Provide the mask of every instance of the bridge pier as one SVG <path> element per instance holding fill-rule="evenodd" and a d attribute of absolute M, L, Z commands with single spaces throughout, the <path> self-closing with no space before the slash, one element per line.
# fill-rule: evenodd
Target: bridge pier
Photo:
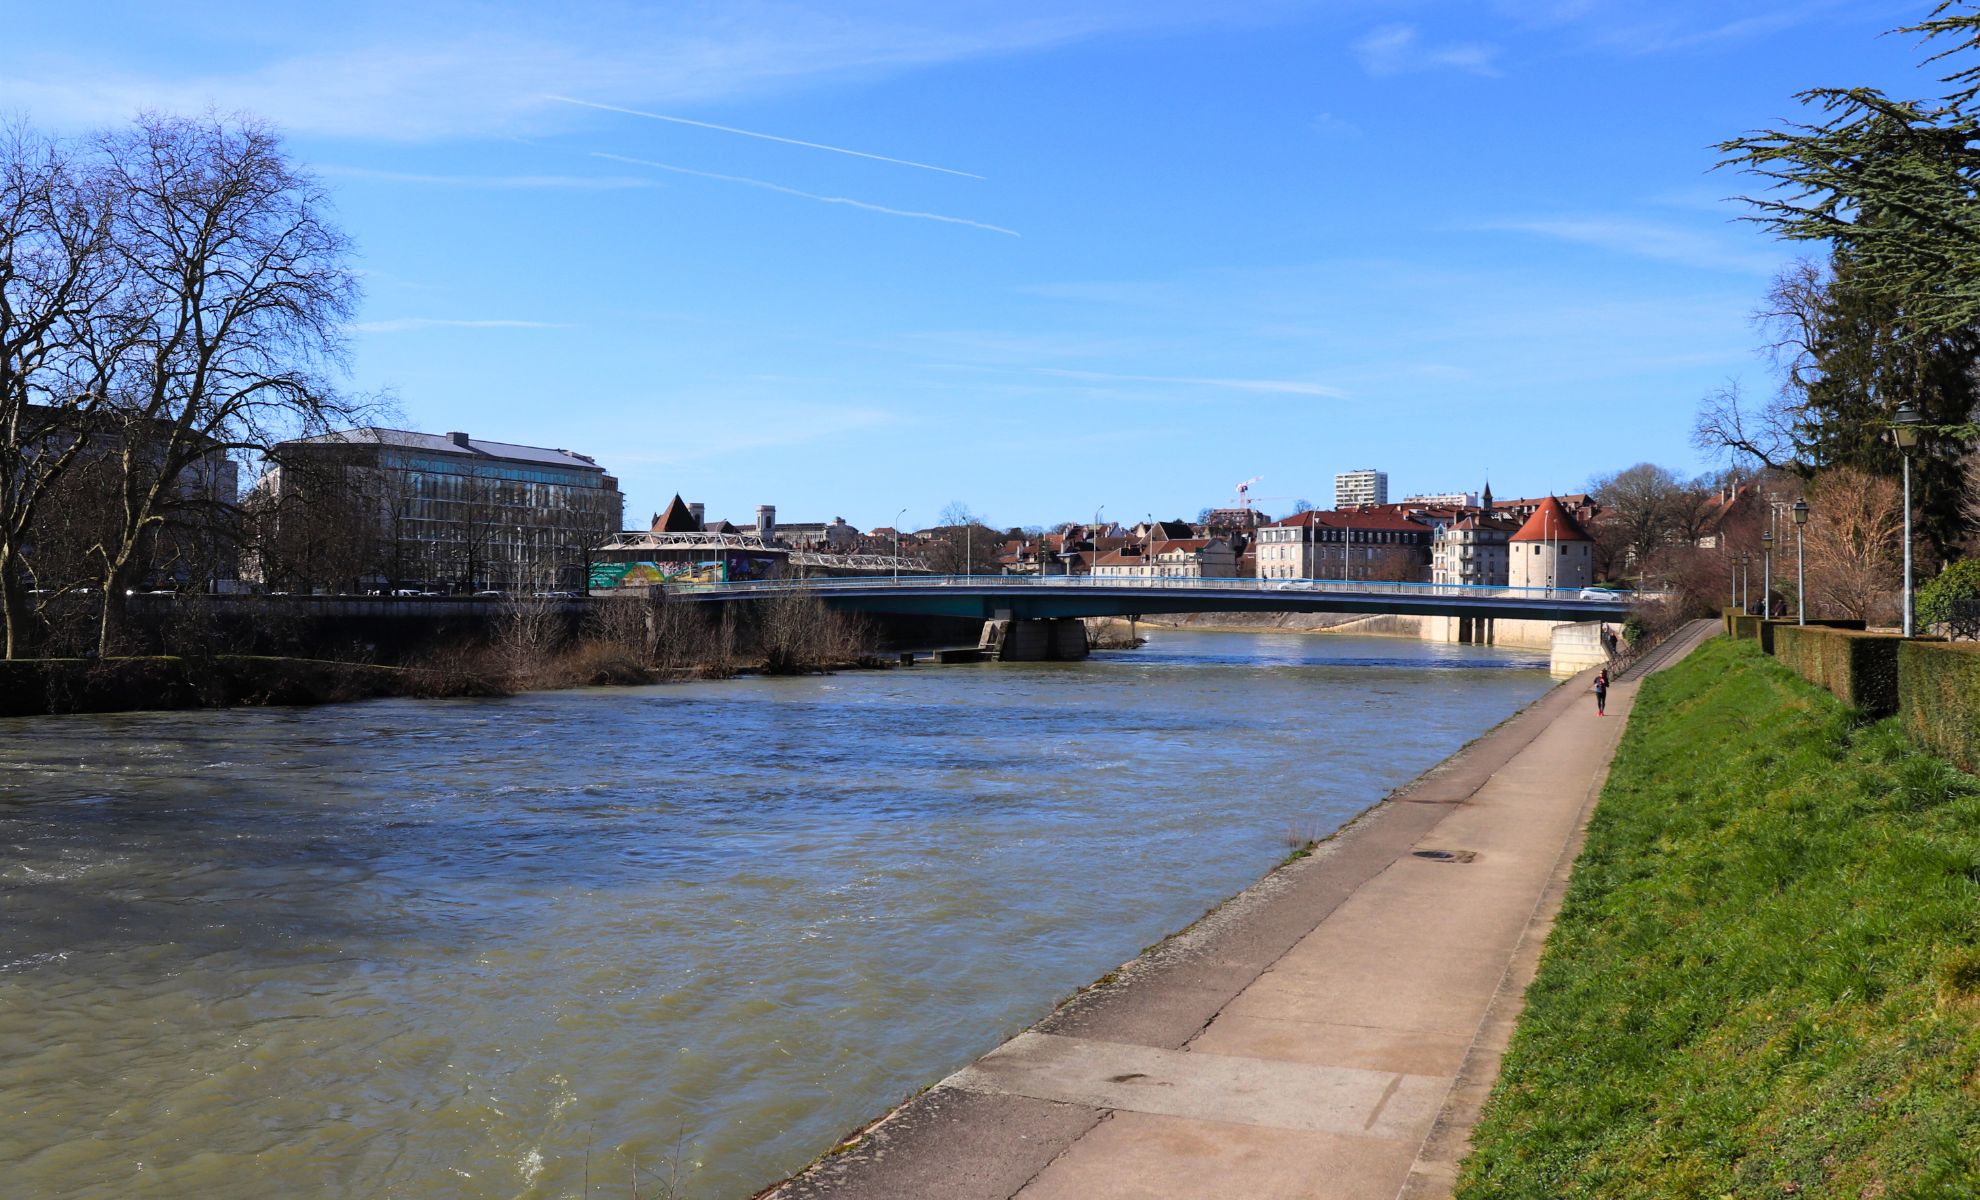
<path fill-rule="evenodd" d="M 1608 664 L 1608 655 L 1601 641 L 1601 633 L 1606 623 L 1576 623 L 1557 626 L 1552 632 L 1550 670 L 1553 675 L 1560 678 L 1572 676 L 1589 667 Z"/>
<path fill-rule="evenodd" d="M 1076 618 L 1020 619 L 1001 617 L 985 621 L 979 645 L 993 660 L 1007 662 L 1078 661 L 1088 658 L 1090 649 L 1084 620 Z"/>

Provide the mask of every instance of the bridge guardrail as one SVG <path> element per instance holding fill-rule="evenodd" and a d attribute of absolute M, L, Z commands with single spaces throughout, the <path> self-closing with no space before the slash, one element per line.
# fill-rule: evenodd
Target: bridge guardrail
<path fill-rule="evenodd" d="M 1248 595 L 1277 592 L 1549 601 L 1598 607 L 1655 598 L 1657 593 L 1619 592 L 1600 598 L 1583 596 L 1582 588 L 1547 588 L 1315 579 L 1175 578 L 1121 578 L 1080 576 L 973 575 L 967 576 L 895 576 L 808 578 L 670 585 L 669 590 L 679 594 L 734 595 L 771 594 L 795 591 L 818 592 L 964 588 L 1026 590 L 1100 590 L 1225 592 Z"/>

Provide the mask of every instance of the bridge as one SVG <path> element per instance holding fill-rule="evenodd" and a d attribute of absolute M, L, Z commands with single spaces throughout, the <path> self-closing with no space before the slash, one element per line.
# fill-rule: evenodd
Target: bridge
<path fill-rule="evenodd" d="M 1004 658 L 1079 658 L 1086 654 L 1085 633 L 1077 618 L 1146 616 L 1203 612 L 1319 612 L 1455 617 L 1469 629 L 1478 622 L 1505 619 L 1582 623 L 1618 622 L 1627 617 L 1636 595 L 1588 590 L 1312 579 L 1188 579 L 997 575 L 957 576 L 902 575 L 889 577 L 787 579 L 668 587 L 670 597 L 700 602 L 759 600 L 795 592 L 812 594 L 839 611 L 977 618 L 986 621 L 984 646 Z"/>

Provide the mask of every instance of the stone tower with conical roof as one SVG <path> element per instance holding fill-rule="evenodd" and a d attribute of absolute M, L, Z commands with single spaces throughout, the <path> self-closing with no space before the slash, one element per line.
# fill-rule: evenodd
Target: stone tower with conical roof
<path fill-rule="evenodd" d="M 1548 496 L 1510 539 L 1508 580 L 1511 587 L 1550 588 L 1583 588 L 1593 582 L 1593 539 L 1557 498 Z"/>

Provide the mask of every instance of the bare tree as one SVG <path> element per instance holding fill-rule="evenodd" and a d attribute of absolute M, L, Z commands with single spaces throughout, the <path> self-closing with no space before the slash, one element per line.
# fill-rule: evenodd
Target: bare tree
<path fill-rule="evenodd" d="M 37 517 L 51 492 L 85 455 L 105 392 L 104 380 L 86 349 L 103 334 L 95 326 L 107 318 L 108 299 L 121 291 L 120 264 L 111 252 L 112 191 L 98 165 L 18 124 L 0 127 L 0 623 L 4 623 L 4 657 L 25 654 L 32 604 L 23 557 Z"/>
<path fill-rule="evenodd" d="M 1793 434 L 1794 413 L 1779 396 L 1763 404 L 1748 403 L 1736 382 L 1730 382 L 1704 399 L 1694 423 L 1693 442 L 1697 447 L 1709 453 L 1769 469 L 1783 469 L 1792 463 L 1797 449 Z"/>
<path fill-rule="evenodd" d="M 767 674 L 797 674 L 826 671 L 836 665 L 856 660 L 869 651 L 864 629 L 851 618 L 829 609 L 815 593 L 804 591 L 783 592 L 757 604 L 755 614 L 758 649 L 763 653 Z"/>
<path fill-rule="evenodd" d="M 564 641 L 564 618 L 558 600 L 521 593 L 508 598 L 499 619 L 496 644 L 509 686 L 519 689 L 528 687 L 534 682 Z"/>
<path fill-rule="evenodd" d="M 1896 613 L 1895 594 L 1900 586 L 1903 517 L 1898 488 L 1890 480 L 1851 468 L 1834 468 L 1815 477 L 1807 494 L 1812 513 L 1804 534 L 1809 593 L 1826 611 L 1874 622 L 1888 619 Z"/>
<path fill-rule="evenodd" d="M 93 363 L 108 383 L 104 410 L 118 416 L 115 450 L 121 468 L 120 527 L 100 546 L 102 602 L 99 650 L 113 649 L 122 625 L 124 590 L 149 535 L 186 507 L 233 501 L 187 483 L 213 456 L 265 448 L 293 430 L 319 428 L 350 415 L 324 377 L 343 363 L 343 325 L 354 310 L 357 293 L 346 237 L 328 221 L 326 199 L 314 182 L 288 162 L 273 131 L 255 121 L 144 115 L 129 130 L 102 135 L 97 142 L 117 202 L 111 236 L 127 281 L 114 325 L 92 349 Z"/>
<path fill-rule="evenodd" d="M 1602 512 L 1591 531 L 1604 555 L 1606 573 L 1640 568 L 1671 536 L 1675 514 L 1684 485 L 1671 470 L 1648 463 L 1641 463 L 1591 482 L 1588 490 L 1601 498 Z"/>
<path fill-rule="evenodd" d="M 942 512 L 925 548 L 924 560 L 938 575 L 995 574 L 1000 570 L 999 555 L 1006 540 L 1004 534 L 989 526 L 986 518 L 974 513 L 962 501 L 952 501 Z"/>

